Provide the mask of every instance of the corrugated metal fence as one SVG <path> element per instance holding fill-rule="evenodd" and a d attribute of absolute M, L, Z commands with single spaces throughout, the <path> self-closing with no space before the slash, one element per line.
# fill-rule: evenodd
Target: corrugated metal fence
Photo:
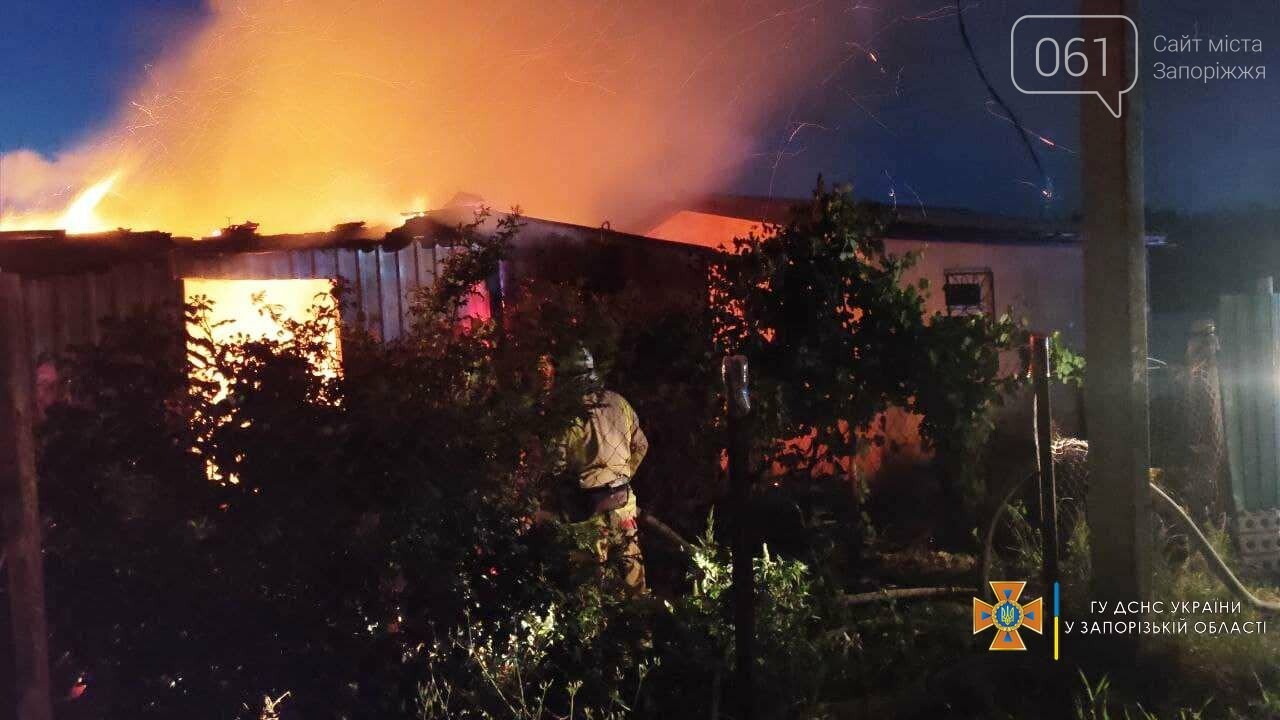
<path fill-rule="evenodd" d="M 1222 343 L 1220 355 L 1220 377 L 1232 488 L 1237 511 L 1256 511 L 1280 506 L 1280 362 L 1280 295 L 1272 293 L 1269 280 L 1253 295 L 1222 295 L 1219 303 L 1218 328 Z"/>
<path fill-rule="evenodd" d="M 179 302 L 181 298 L 181 281 L 173 275 L 166 259 L 115 265 L 104 271 L 62 275 L 23 276 L 22 284 L 30 349 L 36 362 L 62 351 L 69 346 L 93 343 L 100 338 L 104 318 L 121 317 L 141 308 Z"/>

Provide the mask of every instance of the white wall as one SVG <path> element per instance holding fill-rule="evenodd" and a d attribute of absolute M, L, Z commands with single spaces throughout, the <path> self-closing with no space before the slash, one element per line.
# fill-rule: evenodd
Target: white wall
<path fill-rule="evenodd" d="M 895 255 L 917 250 L 922 253 L 918 264 L 906 276 L 911 282 L 927 277 L 931 291 L 927 306 L 930 311 L 946 312 L 942 287 L 946 270 L 988 269 L 992 272 L 995 310 L 999 314 L 1012 307 L 1014 319 L 1026 319 L 1029 329 L 1039 332 L 1061 331 L 1066 344 L 1078 351 L 1083 351 L 1084 337 L 1083 308 L 1083 264 L 1081 248 L 1078 244 L 939 242 L 891 238 L 886 240 L 886 249 Z"/>
<path fill-rule="evenodd" d="M 946 312 L 943 285 L 946 271 L 990 269 L 992 275 L 995 311 L 1000 314 L 1011 308 L 1014 320 L 1024 321 L 1029 330 L 1039 333 L 1061 332 L 1063 340 L 1069 348 L 1079 353 L 1084 351 L 1084 315 L 1083 258 L 1081 245 L 1068 243 L 1024 243 L 933 242 L 889 237 L 885 249 L 894 254 L 921 251 L 919 263 L 907 273 L 906 279 L 913 282 L 926 277 L 931 288 L 926 305 L 929 311 Z M 1078 434 L 1081 430 L 1081 405 L 1078 390 L 1055 383 L 1052 396 L 1054 424 L 1065 434 Z M 1031 434 L 1031 397 L 1026 391 L 1009 400 L 1000 414 L 1000 425 L 1004 431 Z M 1002 372 L 1014 372 L 1018 367 L 1018 354 L 1010 351 L 1002 360 Z"/>

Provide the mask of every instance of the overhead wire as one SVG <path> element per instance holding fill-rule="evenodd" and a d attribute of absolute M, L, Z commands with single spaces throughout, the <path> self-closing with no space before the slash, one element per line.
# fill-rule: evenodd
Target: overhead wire
<path fill-rule="evenodd" d="M 962 0 L 955 0 L 957 22 L 961 38 L 976 71 L 991 98 L 1002 108 L 1015 128 L 1020 139 L 1043 181 L 1043 185 L 1040 189 L 1043 200 L 1048 201 L 1053 199 L 1052 181 L 1045 169 L 1032 141 L 1032 134 L 1023 124 L 1017 115 L 995 88 L 988 77 L 981 62 L 978 57 L 966 25 Z"/>

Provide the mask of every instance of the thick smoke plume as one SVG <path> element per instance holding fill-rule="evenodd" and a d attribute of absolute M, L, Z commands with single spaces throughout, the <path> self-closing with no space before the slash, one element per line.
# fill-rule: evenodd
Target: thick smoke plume
<path fill-rule="evenodd" d="M 147 68 L 110 129 L 50 160 L 24 151 L 4 158 L 4 197 L 8 227 L 55 222 L 77 194 L 114 177 L 97 209 L 81 207 L 77 223 L 204 235 L 231 222 L 254 220 L 272 232 L 323 229 L 341 221 L 398 222 L 400 213 L 441 204 L 460 189 L 477 193 L 499 209 L 518 202 L 529 214 L 595 225 L 606 220 L 639 228 L 657 208 L 695 193 L 722 188 L 755 152 L 761 130 L 815 83 L 814 77 L 844 49 L 845 30 L 855 19 L 847 4 L 785 0 L 572 2 L 564 0 L 417 2 L 410 0 L 212 0 L 206 22 L 185 46 Z"/>

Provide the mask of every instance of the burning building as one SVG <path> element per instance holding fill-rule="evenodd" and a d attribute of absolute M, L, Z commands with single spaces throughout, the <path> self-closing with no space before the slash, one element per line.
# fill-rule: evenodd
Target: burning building
<path fill-rule="evenodd" d="M 890 254 L 920 253 L 918 263 L 904 275 L 904 282 L 928 281 L 926 312 L 950 315 L 1009 312 L 1036 333 L 1060 332 L 1065 345 L 1081 353 L 1084 348 L 1084 288 L 1082 247 L 1078 230 L 1072 223 L 1036 221 L 954 209 L 899 206 L 883 240 Z M 743 196 L 711 196 L 667 215 L 647 230 L 646 236 L 708 248 L 731 247 L 733 238 L 762 233 L 767 226 L 787 223 L 793 200 Z M 929 453 L 921 446 L 918 429 L 919 418 L 893 409 L 885 415 L 886 435 L 893 441 L 859 461 L 863 471 L 873 475 L 886 466 L 911 465 L 927 460 Z M 1054 422 L 1061 432 L 1078 434 L 1082 427 L 1083 399 L 1079 388 L 1060 384 L 1055 389 Z M 1022 436 L 1031 425 L 1032 399 L 1028 390 L 1003 406 L 999 426 Z M 1018 352 L 1009 352 L 1001 359 L 1004 373 L 1019 370 L 1022 360 Z M 1163 244 L 1163 237 L 1148 236 L 1148 247 Z"/>
<path fill-rule="evenodd" d="M 360 223 L 343 224 L 327 232 L 262 235 L 252 223 L 231 226 L 215 237 L 196 239 L 155 232 L 119 231 L 78 235 L 60 231 L 13 231 L 0 233 L 0 271 L 21 276 L 29 345 L 37 363 L 71 346 L 92 343 L 100 338 L 104 320 L 156 305 L 176 306 L 194 294 L 212 295 L 226 308 L 237 307 L 238 323 L 253 319 L 247 300 L 251 293 L 267 291 L 267 300 L 297 314 L 305 310 L 316 293 L 339 281 L 345 288 L 339 314 L 343 325 L 358 326 L 386 341 L 398 339 L 407 327 L 410 294 L 433 283 L 449 255 L 465 250 L 457 226 L 471 219 L 474 206 L 459 204 L 411 219 L 389 233 L 373 230 Z M 467 314 L 487 317 L 498 313 L 526 279 L 578 280 L 595 289 L 613 293 L 629 287 L 647 288 L 655 304 L 705 299 L 706 267 L 714 253 L 706 249 L 614 231 L 530 218 L 515 239 L 508 258 L 477 294 Z"/>
<path fill-rule="evenodd" d="M 411 217 L 398 228 L 383 232 L 359 223 L 342 224 L 327 232 L 264 235 L 251 223 L 228 227 L 216 236 L 196 239 L 130 230 L 74 236 L 61 231 L 0 232 L 0 269 L 21 275 L 31 350 L 37 363 L 68 346 L 93 342 L 100 336 L 102 319 L 161 303 L 176 305 L 195 293 L 216 295 L 217 303 L 236 317 L 238 331 L 253 333 L 251 293 L 267 291 L 269 301 L 298 316 L 335 282 L 345 286 L 338 320 L 392 342 L 408 328 L 411 293 L 434 282 L 447 256 L 465 250 L 459 226 L 472 220 L 480 198 L 460 194 L 445 208 Z M 706 303 L 708 266 L 724 258 L 715 248 L 787 220 L 790 201 L 744 197 L 712 197 L 666 216 L 643 235 L 527 217 L 499 270 L 475 295 L 467 314 L 501 319 L 503 304 L 517 301 L 521 286 L 530 280 L 579 282 L 594 292 L 613 293 L 636 287 L 654 308 Z M 1070 348 L 1083 349 L 1082 258 L 1078 235 L 1071 226 L 947 210 L 901 208 L 885 239 L 889 253 L 920 252 L 920 259 L 905 279 L 930 282 L 926 311 L 948 314 L 1012 312 L 1036 332 L 1059 331 Z M 861 469 L 873 475 L 886 465 L 914 464 L 929 459 L 919 441 L 918 418 L 893 410 L 886 415 L 887 451 L 868 454 Z M 1078 429 L 1081 406 L 1078 389 L 1061 386 L 1054 416 L 1064 431 Z M 1006 405 L 1003 424 L 1016 429 L 1030 425 L 1030 397 L 1025 395 Z M 1013 352 L 1005 357 L 1005 371 L 1013 371 L 1021 360 Z"/>
<path fill-rule="evenodd" d="M 1083 272 L 1081 248 L 1077 231 L 1072 225 L 982 214 L 962 210 L 900 206 L 885 236 L 886 250 L 893 255 L 920 252 L 919 261 L 903 280 L 910 282 L 926 279 L 933 290 L 926 301 L 926 311 L 947 314 L 995 313 L 1010 309 L 1037 331 L 1060 331 L 1070 347 L 1083 348 Z M 730 247 L 734 238 L 762 232 L 766 225 L 786 224 L 793 200 L 738 196 L 712 196 L 668 215 L 646 232 L 646 236 L 706 247 Z"/>

